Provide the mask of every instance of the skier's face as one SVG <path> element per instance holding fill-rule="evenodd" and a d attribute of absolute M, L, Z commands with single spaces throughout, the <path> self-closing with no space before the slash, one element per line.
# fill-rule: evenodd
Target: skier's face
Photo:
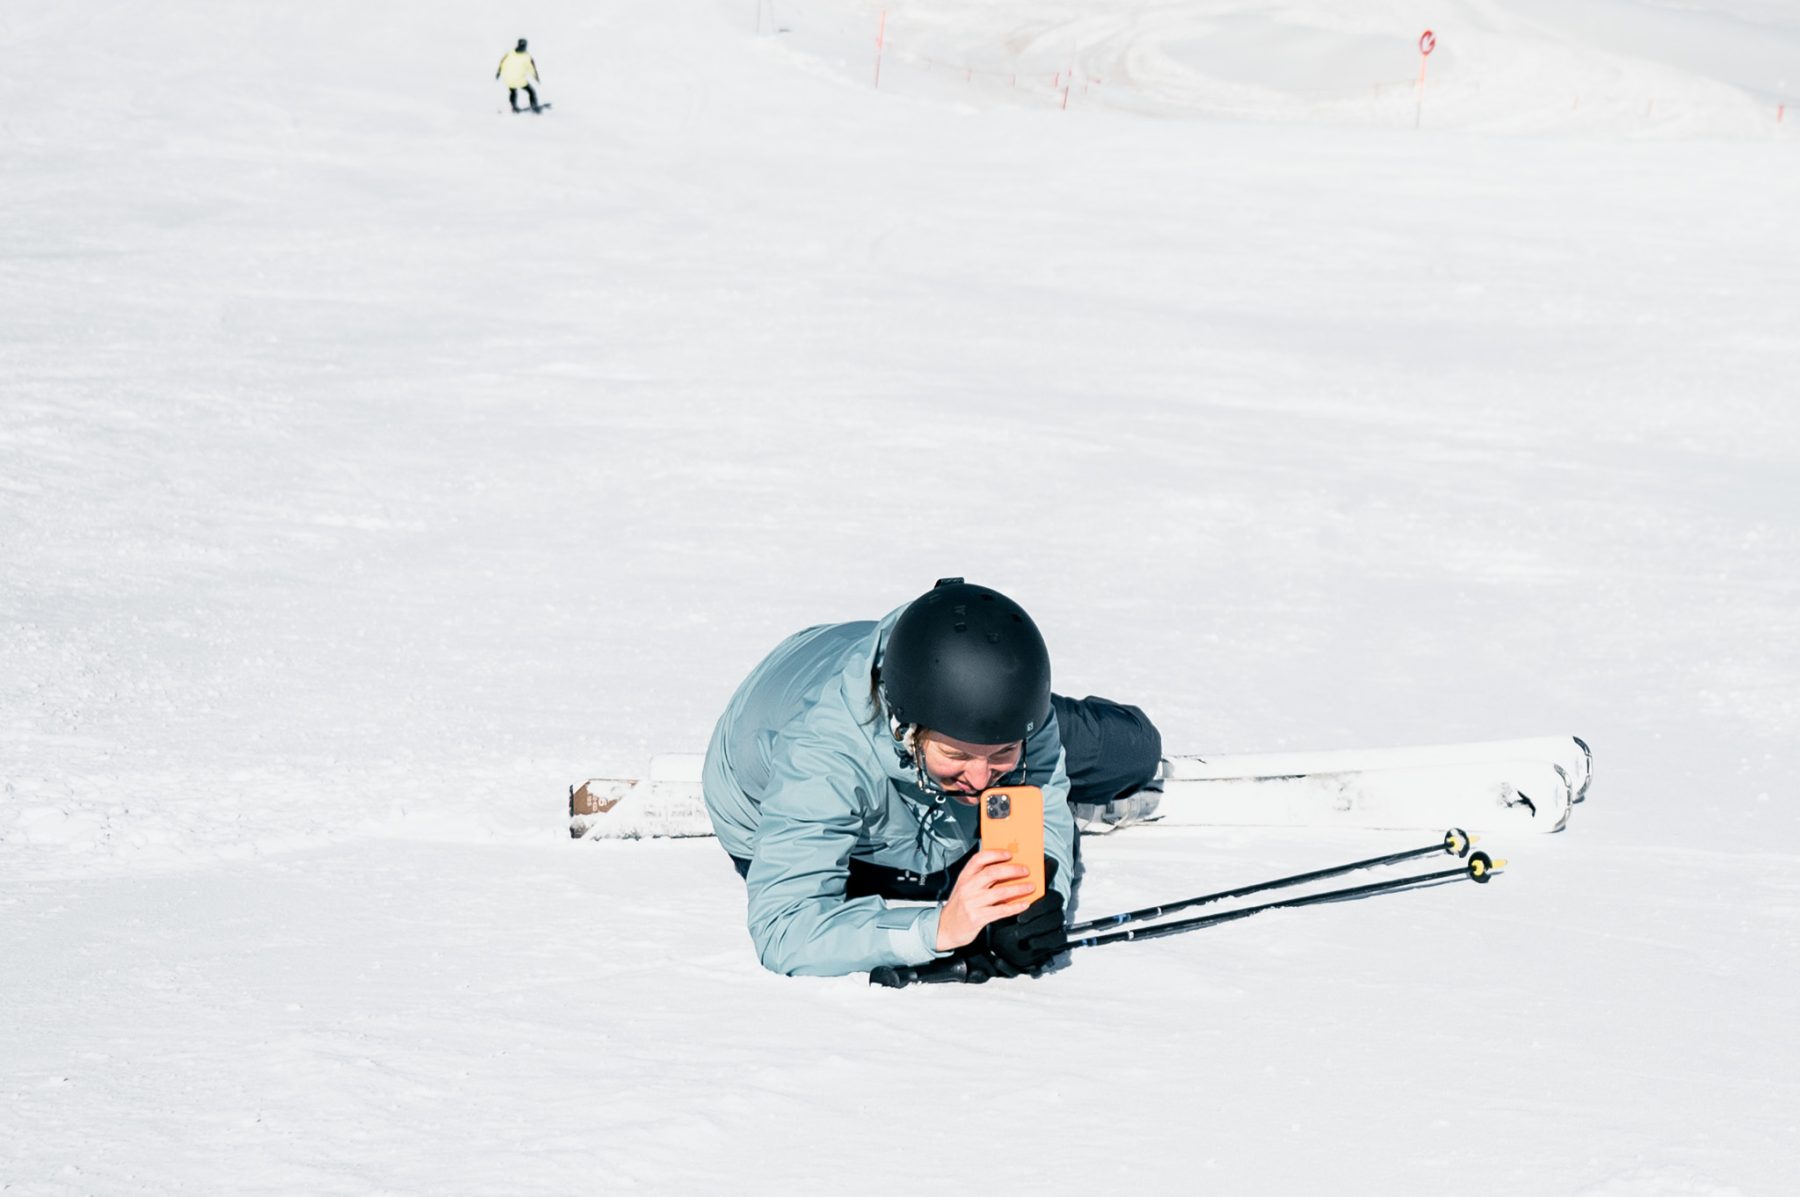
<path fill-rule="evenodd" d="M 924 731 L 919 736 L 920 756 L 925 769 L 944 790 L 961 801 L 974 804 L 981 792 L 1018 767 L 1023 755 L 1023 742 L 1000 744 L 979 744 L 963 741 L 931 731 Z"/>

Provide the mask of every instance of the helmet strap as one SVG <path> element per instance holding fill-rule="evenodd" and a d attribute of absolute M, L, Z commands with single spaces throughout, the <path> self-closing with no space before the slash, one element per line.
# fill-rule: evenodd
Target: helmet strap
<path fill-rule="evenodd" d="M 925 768 L 918 742 L 918 735 L 922 729 L 915 723 L 903 723 L 890 712 L 888 718 L 890 732 L 902 764 L 911 768 L 921 792 L 933 799 L 934 804 L 942 804 L 947 796 L 940 783 Z"/>
<path fill-rule="evenodd" d="M 890 733 L 902 765 L 911 767 L 920 791 L 931 798 L 935 809 L 946 801 L 947 795 L 942 786 L 925 768 L 918 740 L 919 733 L 923 730 L 917 723 L 902 722 L 892 711 L 887 702 L 885 687 L 878 690 L 882 709 L 886 712 Z"/>
<path fill-rule="evenodd" d="M 920 730 L 917 724 L 903 723 L 890 713 L 888 717 L 890 733 L 903 763 L 918 767 L 921 760 L 917 736 Z"/>

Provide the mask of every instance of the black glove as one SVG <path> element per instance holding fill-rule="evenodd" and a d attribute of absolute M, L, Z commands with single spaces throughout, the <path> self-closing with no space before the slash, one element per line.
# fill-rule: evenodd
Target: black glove
<path fill-rule="evenodd" d="M 989 925 L 975 941 L 946 957 L 914 967 L 889 966 L 871 970 L 870 984 L 897 989 L 915 983 L 958 982 L 978 985 L 996 977 L 1011 978 L 1022 974 L 1038 976 L 1056 955 L 1067 949 L 1063 897 L 1052 887 L 1058 870 L 1056 861 L 1046 857 L 1046 893 L 1023 912 Z"/>
<path fill-rule="evenodd" d="M 985 937 L 989 952 L 1002 975 L 1028 974 L 1036 976 L 1060 953 L 1068 948 L 1064 927 L 1064 903 L 1062 895 L 1048 886 L 1045 894 L 1019 915 L 997 921 L 986 928 Z M 1056 861 L 1046 859 L 1046 879 L 1053 883 L 1056 873 Z"/>

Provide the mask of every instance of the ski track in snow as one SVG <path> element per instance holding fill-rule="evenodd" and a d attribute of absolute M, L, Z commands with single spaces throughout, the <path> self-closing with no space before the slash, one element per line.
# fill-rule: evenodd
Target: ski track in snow
<path fill-rule="evenodd" d="M 1781 1193 L 1800 1166 L 1791 1000 L 1800 927 L 1792 792 L 1800 711 L 1795 118 L 1780 123 L 1800 22 L 1774 0 L 1366 4 L 1089 0 L 889 3 L 881 90 L 871 87 L 879 5 L 819 0 L 547 5 L 529 18 L 468 3 L 322 4 L 302 8 L 66 6 L 0 16 L 7 61 L 56 63 L 0 85 L 0 1192 L 894 1192 L 956 1182 L 1048 1192 L 1429 1192 L 1453 1185 L 1604 1195 Z M 1595 787 L 1564 834 L 1482 846 L 1512 862 L 1498 881 L 1264 915 L 1193 935 L 1082 951 L 1039 982 L 890 990 L 765 974 L 749 949 L 739 884 L 713 842 L 570 843 L 561 825 L 566 784 L 701 746 L 732 687 L 769 646 L 806 623 L 877 616 L 948 573 L 1014 593 L 1047 630 L 1061 689 L 1140 702 L 1179 751 L 1247 752 L 1581 733 L 1596 749 Z M 1403 835 L 1141 828 L 1086 842 L 1088 918 L 1413 845 Z M 511 118 L 490 64 L 527 34 L 555 112 Z M 1429 24 L 1440 35 L 1421 105 L 1415 38 Z M 996 1178 L 997 1118 L 1013 1171 Z"/>

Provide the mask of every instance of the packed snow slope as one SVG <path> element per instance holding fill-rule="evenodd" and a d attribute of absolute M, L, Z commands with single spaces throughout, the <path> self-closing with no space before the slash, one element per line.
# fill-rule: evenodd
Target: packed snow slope
<path fill-rule="evenodd" d="M 258 5 L 97 1 L 0 13 L 0 1054 L 0 1192 L 916 1192 L 922 1186 L 1058 1193 L 1498 1190 L 1606 1194 L 1783 1193 L 1800 1168 L 1796 730 L 1800 725 L 1800 223 L 1791 77 L 1800 15 L 1776 2 L 888 3 L 782 0 Z M 950 573 L 1003 588 L 1033 611 L 1053 647 L 1059 689 L 1139 702 L 1178 751 L 1244 752 L 1581 733 L 1597 752 L 1594 791 L 1562 835 L 1482 844 L 1512 863 L 1497 881 L 1266 916 L 1179 938 L 1081 951 L 1040 981 L 894 991 L 762 972 L 743 929 L 742 887 L 713 842 L 570 843 L 561 810 L 567 783 L 701 746 L 732 687 L 776 640 L 809 623 L 879 616 Z M 1087 843 L 1089 917 L 1411 846 L 1417 835 L 1137 829 Z M 512 117 L 492 66 L 519 35 L 530 37 L 552 112 Z M 1419 33 L 1439 36 L 1419 92 Z"/>

